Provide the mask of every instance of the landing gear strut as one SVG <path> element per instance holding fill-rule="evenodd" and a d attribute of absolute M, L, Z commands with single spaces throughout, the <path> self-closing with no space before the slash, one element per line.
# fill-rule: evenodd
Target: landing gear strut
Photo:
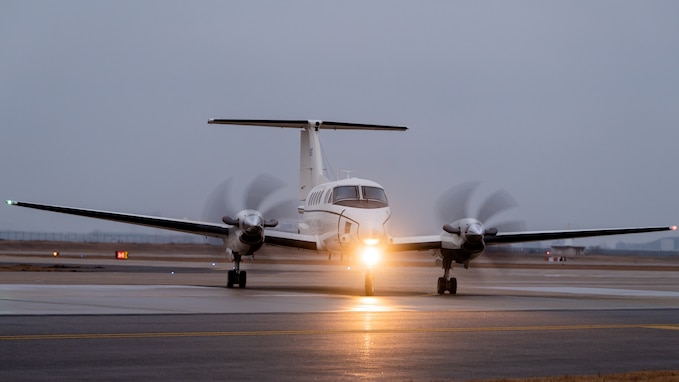
<path fill-rule="evenodd" d="M 247 276 L 246 271 L 240 271 L 241 255 L 233 253 L 234 262 L 234 266 L 233 270 L 228 271 L 227 280 L 227 288 L 232 288 L 236 284 L 241 288 L 245 288 L 246 284 Z"/>
<path fill-rule="evenodd" d="M 366 272 L 365 279 L 365 295 L 368 296 L 373 296 L 375 291 L 374 282 L 374 278 L 372 273 L 370 269 L 369 268 Z"/>
<path fill-rule="evenodd" d="M 450 271 L 452 267 L 452 258 L 448 258 L 444 257 L 442 266 L 444 270 L 444 274 L 443 277 L 439 277 L 437 281 L 437 294 L 442 295 L 447 291 L 451 294 L 456 294 L 457 290 L 457 281 L 455 277 L 448 278 Z"/>

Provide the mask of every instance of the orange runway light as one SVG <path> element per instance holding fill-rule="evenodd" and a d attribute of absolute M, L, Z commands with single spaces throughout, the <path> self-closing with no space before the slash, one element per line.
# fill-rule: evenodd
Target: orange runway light
<path fill-rule="evenodd" d="M 116 255 L 115 258 L 119 260 L 124 260 L 128 259 L 128 251 L 116 251 L 115 254 Z"/>

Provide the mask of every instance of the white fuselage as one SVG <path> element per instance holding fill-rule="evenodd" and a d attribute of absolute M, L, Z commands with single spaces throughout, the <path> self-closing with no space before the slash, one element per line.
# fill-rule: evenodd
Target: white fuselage
<path fill-rule="evenodd" d="M 332 182 L 324 183 L 316 186 L 309 192 L 305 201 L 302 221 L 299 227 L 300 233 L 317 236 L 324 250 L 332 252 L 351 252 L 363 247 L 370 246 L 382 248 L 386 247 L 391 239 L 390 230 L 390 220 L 391 214 L 386 196 L 382 187 L 377 183 L 362 179 L 353 178 Z"/>

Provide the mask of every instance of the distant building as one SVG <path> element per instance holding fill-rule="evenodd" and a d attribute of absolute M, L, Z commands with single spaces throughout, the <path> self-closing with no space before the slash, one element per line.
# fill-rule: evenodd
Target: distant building
<path fill-rule="evenodd" d="M 584 255 L 585 250 L 585 246 L 561 245 L 551 245 L 549 254 L 552 256 L 560 257 Z"/>

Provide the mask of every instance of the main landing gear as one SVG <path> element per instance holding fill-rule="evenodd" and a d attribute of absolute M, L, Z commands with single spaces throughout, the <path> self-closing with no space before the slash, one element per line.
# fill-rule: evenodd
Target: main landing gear
<path fill-rule="evenodd" d="M 227 277 L 227 283 L 226 288 L 233 288 L 234 285 L 238 285 L 240 289 L 241 288 L 245 288 L 246 284 L 247 276 L 246 271 L 241 271 L 240 269 L 241 255 L 233 253 L 234 263 L 234 269 L 229 271 Z"/>
<path fill-rule="evenodd" d="M 444 270 L 444 274 L 443 277 L 439 277 L 437 281 L 437 294 L 442 295 L 447 291 L 451 294 L 456 294 L 457 290 L 457 281 L 455 277 L 448 278 L 450 271 L 452 267 L 452 258 L 448 258 L 444 257 L 442 266 Z"/>
<path fill-rule="evenodd" d="M 447 290 L 451 294 L 456 294 L 457 288 L 457 280 L 453 277 L 449 279 L 445 277 L 439 277 L 437 283 L 437 293 L 442 296 Z"/>

